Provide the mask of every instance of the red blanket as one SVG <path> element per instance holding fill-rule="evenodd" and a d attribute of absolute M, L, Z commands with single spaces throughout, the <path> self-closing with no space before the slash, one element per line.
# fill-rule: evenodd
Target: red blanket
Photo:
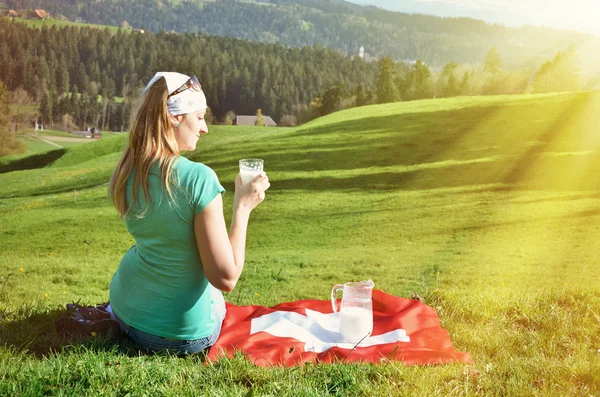
<path fill-rule="evenodd" d="M 331 301 L 307 300 L 284 303 L 270 308 L 257 306 L 238 306 L 227 304 L 227 313 L 219 339 L 209 351 L 208 360 L 215 361 L 221 356 L 233 357 L 235 351 L 240 351 L 258 366 L 291 366 L 309 362 L 365 362 L 376 363 L 388 360 L 400 361 L 407 365 L 443 364 L 456 362 L 465 363 L 473 363 L 468 353 L 457 352 L 452 345 L 448 332 L 442 328 L 435 309 L 415 300 L 396 297 L 374 289 L 373 294 L 373 315 L 374 323 L 372 335 L 357 346 L 340 343 L 327 343 L 326 336 L 334 334 L 315 323 L 314 319 L 333 319 Z"/>

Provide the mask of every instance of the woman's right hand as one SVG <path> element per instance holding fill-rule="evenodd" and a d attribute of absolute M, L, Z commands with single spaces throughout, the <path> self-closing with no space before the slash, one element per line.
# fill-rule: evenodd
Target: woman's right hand
<path fill-rule="evenodd" d="M 239 208 L 250 212 L 264 200 L 265 196 L 265 192 L 270 186 L 269 180 L 266 173 L 262 172 L 251 182 L 246 184 L 242 184 L 241 176 L 238 174 L 235 180 L 235 185 L 234 208 Z"/>

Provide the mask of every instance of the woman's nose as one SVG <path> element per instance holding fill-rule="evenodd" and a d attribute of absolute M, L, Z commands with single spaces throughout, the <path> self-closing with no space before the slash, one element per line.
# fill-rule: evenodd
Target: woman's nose
<path fill-rule="evenodd" d="M 207 134 L 208 132 L 208 128 L 206 122 L 203 120 L 200 126 L 200 133 L 203 134 Z"/>

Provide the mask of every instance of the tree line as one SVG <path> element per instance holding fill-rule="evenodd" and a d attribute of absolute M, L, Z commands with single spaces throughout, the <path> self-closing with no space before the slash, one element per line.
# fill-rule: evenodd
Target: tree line
<path fill-rule="evenodd" d="M 354 89 L 347 89 L 343 82 L 329 83 L 315 99 L 308 109 L 311 117 L 322 116 L 339 110 L 357 106 L 433 98 L 445 98 L 461 96 L 539 93 L 573 91 L 581 89 L 580 70 L 578 56 L 574 46 L 558 52 L 553 59 L 546 62 L 539 68 L 532 66 L 521 68 L 506 68 L 497 47 L 489 50 L 480 64 L 476 66 L 462 65 L 455 62 L 446 63 L 441 69 L 432 69 L 420 59 L 413 63 L 397 62 L 388 56 L 381 58 L 378 62 L 376 85 L 372 89 L 359 83 Z"/>
<path fill-rule="evenodd" d="M 295 125 L 341 109 L 377 103 L 470 95 L 512 94 L 576 90 L 580 88 L 577 54 L 572 47 L 559 53 L 540 67 L 506 68 L 499 52 L 494 46 L 478 66 L 462 65 L 452 61 L 441 68 L 432 68 L 420 59 L 414 62 L 396 62 L 389 56 L 381 58 L 377 63 L 368 63 L 356 56 L 344 56 L 338 52 L 320 47 L 286 48 L 278 44 L 267 45 L 225 37 L 204 36 L 200 34 L 141 34 L 123 30 L 113 34 L 107 29 L 66 27 L 30 28 L 23 24 L 0 20 L 0 82 L 13 107 L 13 128 L 0 125 L 5 131 L 3 145 L 20 151 L 14 132 L 27 116 L 26 105 L 35 104 L 38 109 L 34 116 L 46 127 L 55 125 L 67 131 L 95 126 L 103 130 L 127 131 L 133 105 L 146 82 L 159 70 L 174 70 L 191 75 L 196 74 L 200 80 L 211 110 L 209 118 L 229 125 L 237 114 L 269 115 L 281 125 Z"/>
<path fill-rule="evenodd" d="M 254 114 L 258 108 L 278 122 L 282 116 L 294 114 L 299 104 L 309 103 L 328 81 L 339 81 L 352 88 L 360 82 L 370 88 L 374 87 L 377 75 L 377 65 L 321 47 L 286 48 L 278 44 L 267 45 L 225 37 L 205 36 L 198 34 L 172 34 L 161 31 L 158 35 L 134 33 L 122 29 L 114 35 L 106 29 L 80 28 L 70 27 L 30 28 L 23 24 L 0 19 L 0 78 L 13 97 L 26 98 L 14 104 L 39 103 L 42 123 L 61 122 L 67 113 L 74 124 L 82 128 L 90 123 L 104 129 L 117 130 L 126 129 L 132 105 L 145 83 L 159 70 L 172 70 L 198 76 L 213 114 L 221 121 L 229 110 L 239 114 Z"/>
<path fill-rule="evenodd" d="M 451 61 L 462 63 L 478 63 L 490 47 L 495 46 L 505 55 L 505 62 L 511 67 L 527 65 L 535 57 L 550 57 L 566 43 L 582 42 L 591 38 L 580 33 L 530 27 L 510 28 L 468 18 L 445 18 L 423 15 L 414 15 L 355 5 L 341 1 L 323 0 L 275 0 L 259 3 L 230 0 L 220 0 L 212 2 L 190 1 L 175 2 L 156 0 L 106 0 L 100 1 L 66 0 L 5 0 L 8 6 L 15 9 L 44 8 L 56 17 L 64 16 L 72 21 L 80 20 L 91 23 L 139 28 L 157 33 L 162 30 L 234 37 L 265 43 L 276 43 L 295 47 L 320 45 L 349 54 L 356 54 L 362 45 L 370 56 L 378 58 L 388 55 L 397 60 L 420 60 L 437 68 Z M 600 50 L 600 41 L 596 38 L 596 48 Z"/>

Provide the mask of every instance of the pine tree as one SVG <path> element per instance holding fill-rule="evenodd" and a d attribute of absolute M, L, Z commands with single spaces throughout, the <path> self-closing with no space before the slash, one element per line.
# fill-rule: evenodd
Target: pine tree
<path fill-rule="evenodd" d="M 10 112 L 8 92 L 5 87 L 1 80 L 0 82 L 0 136 L 4 136 L 10 129 Z"/>
<path fill-rule="evenodd" d="M 569 49 L 563 52 L 558 52 L 554 60 L 553 64 L 555 84 L 556 84 L 555 91 L 574 91 L 580 89 L 579 78 L 579 69 L 577 57 L 574 47 L 570 47 Z"/>
<path fill-rule="evenodd" d="M 0 43 L 0 76 L 2 76 L 0 80 L 6 81 L 7 85 L 10 83 L 12 64 L 12 59 L 10 55 L 10 51 L 7 43 Z"/>
<path fill-rule="evenodd" d="M 53 106 L 52 99 L 48 91 L 44 91 L 41 100 L 39 111 L 39 115 L 41 119 L 43 125 L 48 125 L 52 122 L 53 114 Z"/>
<path fill-rule="evenodd" d="M 36 93 L 37 93 L 39 80 L 38 81 L 33 61 L 30 61 L 25 64 L 24 73 L 24 79 L 22 87 L 25 89 L 30 96 L 35 97 Z"/>
<path fill-rule="evenodd" d="M 494 47 L 490 50 L 489 50 L 485 57 L 484 64 L 484 71 L 492 74 L 496 74 L 501 71 L 502 64 L 502 60 L 498 52 L 496 47 Z"/>
<path fill-rule="evenodd" d="M 442 97 L 453 97 L 459 95 L 459 89 L 457 80 L 454 72 L 458 69 L 458 64 L 452 62 L 445 65 L 444 66 L 438 80 L 437 94 Z"/>
<path fill-rule="evenodd" d="M 398 94 L 396 86 L 394 83 L 395 77 L 395 64 L 391 57 L 387 56 L 378 61 L 378 74 L 376 87 L 377 95 L 377 103 L 386 103 L 398 100 Z"/>
<path fill-rule="evenodd" d="M 51 75 L 49 67 L 45 59 L 44 58 L 40 58 L 38 62 L 38 68 L 37 73 L 45 82 L 47 86 L 43 88 L 50 88 L 51 84 L 50 83 L 51 79 Z M 40 87 L 38 86 L 36 91 L 40 91 Z M 54 77 L 52 77 L 52 82 L 54 79 Z"/>
<path fill-rule="evenodd" d="M 59 95 L 63 95 L 69 92 L 70 83 L 70 79 L 69 72 L 66 61 L 64 56 L 61 55 L 59 65 L 59 69 L 57 72 L 57 91 Z"/>
<path fill-rule="evenodd" d="M 10 129 L 10 105 L 8 93 L 3 83 L 0 80 L 0 156 L 15 153 L 23 153 L 26 149 L 24 142 L 16 137 L 15 133 Z"/>
<path fill-rule="evenodd" d="M 275 113 L 275 109 L 277 108 L 277 96 L 272 88 L 269 88 L 266 92 L 266 94 L 262 101 L 260 102 L 264 104 L 264 108 L 269 116 Z"/>
<path fill-rule="evenodd" d="M 542 93 L 551 92 L 554 86 L 553 79 L 552 69 L 553 63 L 552 61 L 546 61 L 540 68 L 536 75 L 534 83 L 534 91 L 538 93 Z"/>
<path fill-rule="evenodd" d="M 433 96 L 433 92 L 431 80 L 431 72 L 429 68 L 423 61 L 419 59 L 413 66 L 411 71 L 413 84 L 414 84 L 414 90 L 413 99 L 421 99 L 430 98 Z"/>
<path fill-rule="evenodd" d="M 356 95 L 356 105 L 357 107 L 366 105 L 368 103 L 367 100 L 366 94 L 364 88 L 362 84 L 359 84 L 357 87 L 355 97 Z"/>
<path fill-rule="evenodd" d="M 272 87 L 269 91 L 269 95 L 267 100 L 267 104 L 269 108 L 269 112 L 271 117 L 276 117 L 279 113 L 279 111 L 277 101 L 277 96 Z"/>
<path fill-rule="evenodd" d="M 460 95 L 470 95 L 471 87 L 471 77 L 469 72 L 465 71 L 463 75 L 463 77 L 461 81 L 459 91 L 460 91 Z"/>
<path fill-rule="evenodd" d="M 579 68 L 576 53 L 572 46 L 566 52 L 558 52 L 553 60 L 545 62 L 541 67 L 536 76 L 534 83 L 534 92 L 551 92 L 574 91 L 580 89 L 579 78 Z"/>
<path fill-rule="evenodd" d="M 342 83 L 339 83 L 335 85 L 329 85 L 326 89 L 324 93 L 321 97 L 321 104 L 320 111 L 321 115 L 326 115 L 335 112 L 338 108 L 342 99 L 346 96 L 344 87 Z"/>
<path fill-rule="evenodd" d="M 459 95 L 460 91 L 459 89 L 457 80 L 454 74 L 451 74 L 448 79 L 448 81 L 444 94 L 445 97 L 454 97 Z"/>

